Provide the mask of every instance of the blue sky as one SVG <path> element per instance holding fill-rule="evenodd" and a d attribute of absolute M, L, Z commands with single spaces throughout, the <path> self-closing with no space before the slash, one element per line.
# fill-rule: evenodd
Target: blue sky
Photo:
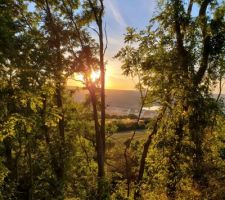
<path fill-rule="evenodd" d="M 123 37 L 126 31 L 126 27 L 130 26 L 139 29 L 144 29 L 153 15 L 156 5 L 155 0 L 105 0 L 105 15 L 104 20 L 106 24 L 107 33 L 108 37 L 108 47 L 106 55 L 106 60 L 108 61 L 107 68 L 106 72 L 107 76 L 106 86 L 109 88 L 118 89 L 134 89 L 135 82 L 131 78 L 127 78 L 121 75 L 122 73 L 120 68 L 121 64 L 118 60 L 112 58 L 119 50 L 123 45 Z"/>
<path fill-rule="evenodd" d="M 106 71 L 106 87 L 112 89 L 134 89 L 135 84 L 135 80 L 133 80 L 129 77 L 122 76 L 121 64 L 119 61 L 113 58 L 120 49 L 124 45 L 123 40 L 124 35 L 128 26 L 133 27 L 139 30 L 143 29 L 147 26 L 149 21 L 153 16 L 157 6 L 157 0 L 104 0 L 105 10 L 104 23 L 106 23 L 106 27 L 108 38 L 108 46 L 105 58 L 107 62 Z M 195 4 L 193 8 L 192 15 L 195 16 L 198 14 L 199 7 Z M 34 9 L 34 5 L 29 3 L 29 8 L 30 10 Z M 69 80 L 69 84 L 76 85 L 74 82 Z M 97 37 L 93 32 L 93 37 L 97 39 Z M 220 3 L 224 2 L 224 0 L 217 1 Z"/>
<path fill-rule="evenodd" d="M 145 28 L 148 24 L 149 21 L 153 15 L 156 5 L 157 5 L 156 0 L 104 0 L 105 10 L 104 22 L 106 25 L 107 34 L 108 42 L 108 46 L 105 58 L 107 62 L 106 71 L 106 87 L 112 89 L 134 89 L 135 81 L 130 78 L 126 77 L 122 75 L 121 67 L 121 63 L 117 60 L 113 58 L 123 45 L 123 38 L 125 33 L 128 26 L 136 28 L 140 30 Z M 33 10 L 35 5 L 31 3 L 29 5 L 29 10 Z M 69 80 L 68 84 L 71 85 L 77 84 L 70 80 Z M 93 32 L 93 37 L 97 39 L 97 37 Z"/>
<path fill-rule="evenodd" d="M 131 90 L 135 89 L 136 81 L 130 77 L 126 77 L 122 75 L 121 64 L 117 59 L 113 58 L 117 53 L 124 45 L 123 41 L 124 35 L 128 26 L 133 27 L 139 30 L 143 29 L 147 26 L 149 21 L 152 17 L 154 13 L 157 4 L 155 0 L 104 0 L 105 9 L 104 24 L 106 24 L 106 28 L 108 41 L 108 47 L 106 52 L 105 59 L 107 63 L 106 68 L 106 89 L 114 89 Z M 97 35 L 93 31 L 92 36 L 98 41 Z M 72 85 L 75 83 L 72 81 L 67 83 Z M 93 23 L 91 26 L 96 27 Z"/>
<path fill-rule="evenodd" d="M 123 45 L 123 37 L 126 31 L 126 27 L 130 26 L 136 28 L 140 30 L 145 28 L 149 21 L 155 13 L 157 5 L 157 0 L 104 0 L 106 10 L 105 15 L 105 20 L 107 27 L 108 43 L 108 47 L 106 55 L 106 59 L 108 62 L 106 73 L 106 87 L 114 89 L 134 89 L 135 81 L 130 78 L 126 77 L 122 75 L 121 64 L 119 61 L 113 58 L 115 55 Z M 194 4 L 192 12 L 192 16 L 197 16 L 199 11 L 199 6 L 196 4 Z M 219 0 L 219 3 L 223 2 L 225 0 Z M 186 1 L 189 2 L 189 0 Z"/>

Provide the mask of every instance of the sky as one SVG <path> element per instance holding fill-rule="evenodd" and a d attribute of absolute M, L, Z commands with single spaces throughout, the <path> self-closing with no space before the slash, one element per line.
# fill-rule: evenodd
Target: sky
<path fill-rule="evenodd" d="M 107 36 L 108 40 L 108 47 L 106 52 L 105 59 L 107 61 L 106 70 L 106 89 L 116 89 L 131 90 L 135 89 L 135 80 L 132 80 L 132 78 L 122 75 L 121 64 L 117 59 L 113 58 L 120 49 L 124 46 L 123 39 L 127 26 L 136 28 L 140 30 L 145 28 L 148 24 L 149 21 L 153 15 L 156 7 L 156 0 L 105 0 L 104 2 L 105 6 L 105 10 L 104 23 L 106 23 Z M 75 84 L 71 81 L 69 81 L 68 84 Z"/>
<path fill-rule="evenodd" d="M 106 71 L 106 79 L 109 79 L 106 82 L 106 87 L 113 89 L 134 89 L 135 81 L 130 78 L 126 77 L 122 75 L 121 64 L 118 60 L 113 58 L 120 49 L 124 46 L 123 39 L 124 35 L 126 32 L 126 28 L 129 26 L 139 29 L 143 29 L 147 26 L 150 19 L 153 15 L 155 9 L 156 3 L 152 0 L 105 0 L 106 13 L 105 18 L 106 25 L 107 29 L 108 39 L 108 47 L 106 55 L 106 59 L 108 63 Z"/>

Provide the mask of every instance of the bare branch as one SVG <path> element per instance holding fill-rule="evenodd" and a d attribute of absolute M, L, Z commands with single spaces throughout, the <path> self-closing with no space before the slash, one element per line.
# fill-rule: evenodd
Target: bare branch
<path fill-rule="evenodd" d="M 100 1 L 101 9 L 100 14 L 100 18 L 102 18 L 104 10 L 104 7 L 103 0 L 98 0 Z"/>
<path fill-rule="evenodd" d="M 67 78 L 70 79 L 74 81 L 80 82 L 85 85 L 85 82 L 84 81 L 73 78 L 69 78 L 71 77 Z"/>
<path fill-rule="evenodd" d="M 222 91 L 223 87 L 225 83 L 222 83 L 223 75 L 221 75 L 219 81 L 219 93 L 217 97 L 216 102 L 218 102 L 220 98 Z"/>
<path fill-rule="evenodd" d="M 89 26 L 87 27 L 90 28 L 92 30 L 99 36 L 99 32 L 94 28 Z"/>
<path fill-rule="evenodd" d="M 212 0 L 204 0 L 202 4 L 201 5 L 199 12 L 199 17 L 201 22 L 201 26 L 203 41 L 203 55 L 199 70 L 198 71 L 196 74 L 195 79 L 195 83 L 196 85 L 200 84 L 208 67 L 209 52 L 210 48 L 210 38 L 212 38 L 208 35 L 207 34 L 207 22 L 206 11 L 208 6 Z"/>
<path fill-rule="evenodd" d="M 187 12 L 187 13 L 189 20 L 191 15 L 193 4 L 193 0 L 190 0 Z"/>
<path fill-rule="evenodd" d="M 104 56 L 107 49 L 108 45 L 108 40 L 106 28 L 106 22 L 105 24 L 104 30 L 105 34 L 105 41 L 106 39 L 105 47 L 103 52 Z"/>

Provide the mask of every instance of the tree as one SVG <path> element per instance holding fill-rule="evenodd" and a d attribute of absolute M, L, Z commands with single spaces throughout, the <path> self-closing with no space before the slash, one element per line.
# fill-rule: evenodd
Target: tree
<path fill-rule="evenodd" d="M 216 7 L 211 1 L 206 1 L 198 2 L 190 1 L 187 7 L 183 1 L 167 1 L 160 4 L 161 12 L 151 20 L 150 24 L 145 30 L 138 33 L 133 29 L 129 29 L 125 38 L 125 42 L 131 41 L 136 44 L 133 47 L 129 45 L 121 50 L 120 55 L 124 64 L 123 68 L 125 72 L 129 72 L 136 64 L 137 57 L 133 56 L 132 52 L 137 52 L 141 56 L 139 62 L 144 73 L 148 76 L 149 92 L 149 96 L 161 105 L 164 115 L 160 114 L 156 120 L 153 130 L 144 146 L 140 167 L 139 175 L 137 179 L 139 183 L 142 179 L 148 152 L 151 142 L 155 143 L 154 140 L 158 140 L 159 151 L 164 149 L 164 156 L 167 167 L 166 172 L 167 182 L 165 185 L 168 199 L 176 199 L 178 185 L 184 180 L 183 177 L 188 176 L 196 183 L 192 187 L 198 190 L 200 195 L 206 195 L 203 189 L 207 188 L 207 179 L 205 173 L 204 152 L 203 148 L 207 130 L 211 126 L 213 113 L 217 108 L 217 103 L 210 97 L 211 89 L 221 77 L 218 73 L 224 64 L 214 65 L 214 63 L 224 52 L 224 44 L 221 39 L 224 38 L 224 5 L 218 3 Z M 199 14 L 196 18 L 192 16 L 193 3 L 194 6 L 199 5 Z M 186 173 L 185 165 L 189 166 L 193 171 L 188 175 Z M 206 9 L 210 9 L 214 16 L 207 16 Z M 220 13 L 220 18 L 216 17 L 216 13 Z M 135 199 L 141 194 L 138 191 Z M 153 134 L 156 139 L 152 138 Z"/>
<path fill-rule="evenodd" d="M 71 53 L 77 46 L 78 37 L 73 37 L 77 35 L 69 29 L 65 29 L 64 26 L 70 26 L 68 21 L 63 22 L 62 18 L 63 10 L 63 4 L 59 9 L 56 1 L 44 1 L 30 1 L 36 10 L 29 10 L 27 2 L 19 1 L 9 1 L 1 3 L 2 14 L 1 18 L 4 29 L 1 29 L 1 48 L 1 65 L 1 98 L 2 102 L 1 127 L 1 138 L 3 142 L 1 146 L 4 158 L 4 165 L 9 172 L 6 177 L 1 189 L 4 198 L 27 198 L 32 199 L 45 197 L 62 199 L 65 194 L 66 176 L 68 175 L 65 168 L 68 166 L 68 157 L 69 151 L 66 147 L 70 145 L 69 133 L 65 131 L 67 121 L 63 116 L 69 112 L 63 107 L 64 95 L 64 86 L 66 79 L 73 71 L 73 64 L 77 57 L 72 57 Z M 47 195 L 42 192 L 39 187 L 43 183 L 46 190 L 53 191 Z M 33 162 L 33 158 L 40 159 L 42 155 L 40 163 Z M 43 155 L 42 148 L 46 149 L 46 155 Z M 72 5 L 76 8 L 77 2 Z M 6 170 L 2 167 L 4 175 Z M 47 163 L 51 164 L 50 168 Z"/>
<path fill-rule="evenodd" d="M 94 29 L 97 34 L 98 34 L 99 44 L 99 49 L 100 81 L 100 99 L 101 97 L 100 106 L 101 117 L 100 126 L 98 120 L 98 116 L 96 108 L 96 98 L 93 93 L 93 88 L 90 90 L 93 104 L 94 119 L 95 123 L 96 139 L 97 163 L 98 162 L 98 199 L 102 199 L 106 198 L 104 193 L 105 182 L 104 184 L 105 171 L 104 167 L 105 157 L 105 66 L 104 55 L 107 47 L 107 43 L 104 49 L 104 37 L 103 23 L 104 5 L 103 0 L 96 1 L 88 0 L 86 3 L 90 9 L 96 23 L 98 31 Z M 107 37 L 106 33 L 105 37 Z M 95 86 L 90 86 L 93 87 Z"/>

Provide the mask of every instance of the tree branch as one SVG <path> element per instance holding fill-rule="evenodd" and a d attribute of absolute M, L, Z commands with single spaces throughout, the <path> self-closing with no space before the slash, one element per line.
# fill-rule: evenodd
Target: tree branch
<path fill-rule="evenodd" d="M 193 0 L 190 0 L 187 12 L 188 19 L 190 19 L 193 5 Z"/>
<path fill-rule="evenodd" d="M 200 84 L 208 67 L 208 62 L 210 51 L 210 41 L 211 37 L 209 35 L 208 36 L 206 31 L 207 29 L 207 24 L 206 11 L 208 6 L 212 0 L 204 0 L 202 4 L 201 5 L 199 12 L 199 15 L 201 26 L 203 41 L 203 51 L 202 58 L 199 70 L 198 71 L 196 74 L 194 82 L 196 86 L 197 85 Z"/>
<path fill-rule="evenodd" d="M 106 22 L 105 24 L 104 30 L 105 34 L 105 38 L 106 42 L 105 47 L 103 52 L 104 56 L 107 49 L 108 45 L 108 40 L 106 28 Z"/>

